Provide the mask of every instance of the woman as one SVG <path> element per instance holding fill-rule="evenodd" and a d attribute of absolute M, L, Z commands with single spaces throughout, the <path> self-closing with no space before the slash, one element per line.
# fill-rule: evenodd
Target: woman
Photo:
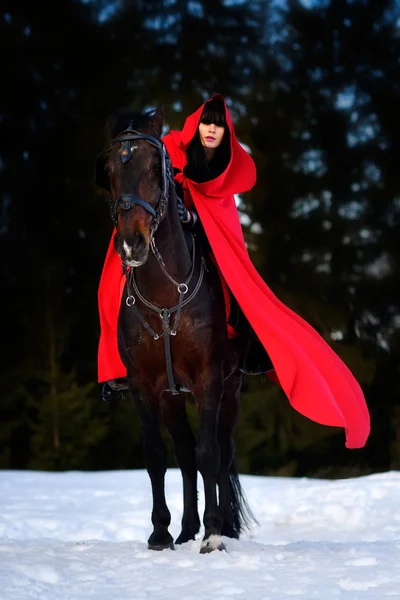
<path fill-rule="evenodd" d="M 260 342 L 272 360 L 274 370 L 270 375 L 283 389 L 292 405 L 297 411 L 320 424 L 343 427 L 346 432 L 346 447 L 363 447 L 369 434 L 369 413 L 360 387 L 347 367 L 315 330 L 299 316 L 277 299 L 262 279 L 252 264 L 247 251 L 233 194 L 245 192 L 252 188 L 256 180 L 255 163 L 237 140 L 229 112 L 222 96 L 215 95 L 185 120 L 183 131 L 172 131 L 163 138 L 174 167 L 176 183 L 181 186 L 186 209 L 181 210 L 183 220 L 190 223 L 200 220 L 220 271 Z M 116 330 L 118 314 L 115 314 L 115 330 L 106 334 L 102 331 L 99 352 L 99 382 L 124 377 L 126 371 L 118 355 Z M 99 303 L 110 290 L 103 290 L 100 284 Z M 107 364 L 113 364 L 112 372 L 107 368 Z M 113 386 L 118 390 L 118 382 Z"/>

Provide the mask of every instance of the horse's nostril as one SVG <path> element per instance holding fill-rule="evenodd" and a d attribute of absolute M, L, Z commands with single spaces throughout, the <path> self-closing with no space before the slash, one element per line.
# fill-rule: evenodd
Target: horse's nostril
<path fill-rule="evenodd" d="M 132 232 L 130 235 L 121 236 L 120 241 L 121 246 L 122 246 L 127 254 L 133 252 L 142 247 L 146 245 L 145 236 L 140 232 Z"/>
<path fill-rule="evenodd" d="M 119 239 L 118 248 L 118 252 L 120 255 L 123 263 L 127 264 L 134 267 L 138 267 L 146 261 L 148 251 L 145 236 L 139 232 L 132 232 L 129 236 L 125 236 Z"/>
<path fill-rule="evenodd" d="M 128 260 L 133 259 L 136 255 L 144 250 L 146 246 L 146 241 L 144 235 L 140 232 L 132 232 L 131 234 L 123 237 L 122 242 L 122 247 L 124 251 L 125 255 Z"/>
<path fill-rule="evenodd" d="M 140 232 L 136 232 L 134 237 L 133 240 L 133 248 L 135 249 L 137 249 L 146 242 L 145 241 L 143 234 Z"/>

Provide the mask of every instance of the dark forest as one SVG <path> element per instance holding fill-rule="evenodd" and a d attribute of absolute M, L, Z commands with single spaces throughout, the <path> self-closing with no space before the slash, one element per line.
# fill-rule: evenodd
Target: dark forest
<path fill-rule="evenodd" d="M 169 128 L 180 129 L 185 117 L 215 92 L 227 97 L 240 141 L 247 145 L 257 163 L 257 186 L 241 198 L 239 207 L 251 257 L 258 270 L 277 297 L 311 323 L 349 367 L 363 388 L 371 416 L 371 435 L 363 450 L 346 450 L 342 431 L 317 425 L 294 412 L 281 390 L 263 377 L 246 377 L 243 390 L 241 419 L 235 435 L 240 473 L 298 476 L 345 477 L 400 468 L 400 138 L 400 7 L 394 0 L 329 0 L 275 2 L 264 0 L 189 0 L 48 1 L 4 0 L 0 24 L 3 47 L 0 110 L 0 225 L 2 309 L 0 404 L 0 469 L 81 470 L 143 468 L 140 425 L 128 395 L 113 406 L 101 402 L 96 365 L 99 332 L 97 290 L 112 227 L 105 193 L 94 185 L 94 162 L 108 142 L 107 118 L 122 108 L 141 110 L 163 104 Z M 189 410 L 194 424 L 195 412 L 188 397 Z M 175 461 L 170 447 L 170 465 Z"/>

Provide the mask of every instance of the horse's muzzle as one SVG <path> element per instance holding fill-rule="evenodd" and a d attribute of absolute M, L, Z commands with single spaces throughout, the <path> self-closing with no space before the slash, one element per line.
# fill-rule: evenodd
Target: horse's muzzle
<path fill-rule="evenodd" d="M 145 238 L 142 233 L 136 231 L 136 233 L 123 236 L 119 235 L 116 241 L 116 248 L 123 264 L 132 267 L 138 267 L 144 264 L 148 258 L 149 246 Z"/>

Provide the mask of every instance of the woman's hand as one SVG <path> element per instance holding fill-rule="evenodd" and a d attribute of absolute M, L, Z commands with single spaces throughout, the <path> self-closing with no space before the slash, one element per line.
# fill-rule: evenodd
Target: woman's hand
<path fill-rule="evenodd" d="M 191 223 L 193 219 L 191 211 L 188 210 L 184 205 L 184 204 L 179 202 L 177 206 L 178 214 L 181 222 L 185 224 L 187 224 Z"/>

